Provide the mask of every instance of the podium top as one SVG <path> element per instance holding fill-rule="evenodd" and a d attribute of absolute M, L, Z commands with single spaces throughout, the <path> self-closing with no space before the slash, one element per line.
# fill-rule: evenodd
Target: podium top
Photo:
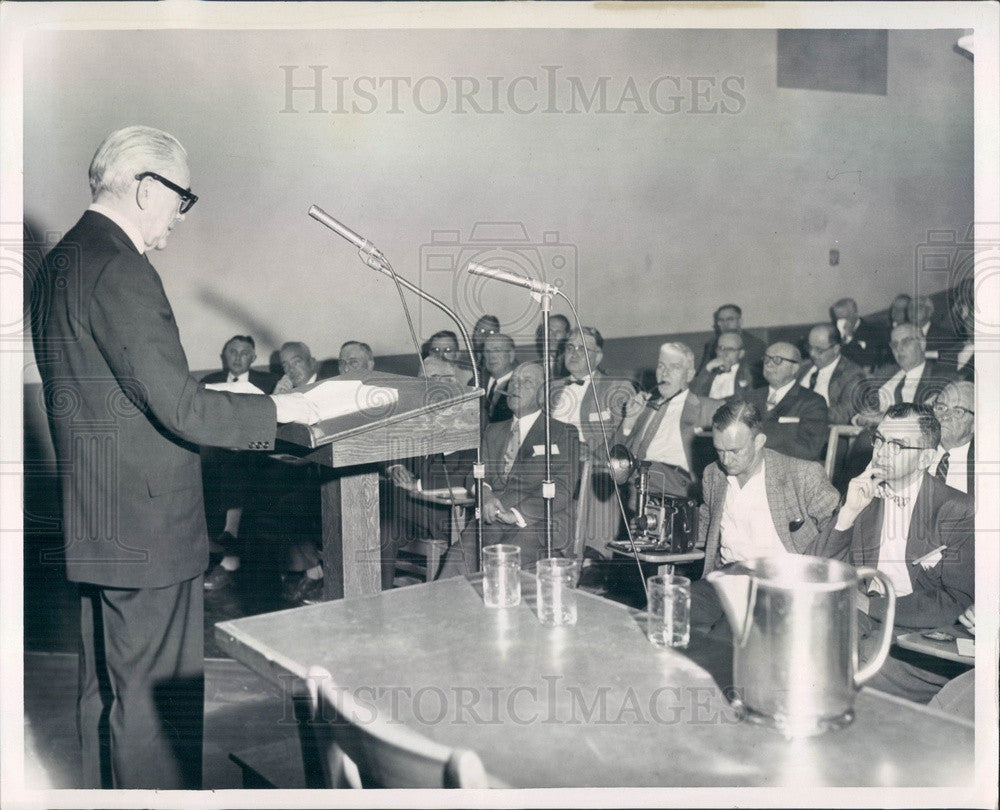
<path fill-rule="evenodd" d="M 372 372 L 362 375 L 344 375 L 328 379 L 361 380 L 365 385 L 396 389 L 398 396 L 396 400 L 387 402 L 375 393 L 360 411 L 321 421 L 313 425 L 294 423 L 280 425 L 277 432 L 278 440 L 310 449 L 314 449 L 345 439 L 390 426 L 405 427 L 402 423 L 467 402 L 474 402 L 485 394 L 482 389 L 448 381 L 418 378 L 379 372 Z M 318 381 L 299 390 L 310 390 L 325 381 Z"/>

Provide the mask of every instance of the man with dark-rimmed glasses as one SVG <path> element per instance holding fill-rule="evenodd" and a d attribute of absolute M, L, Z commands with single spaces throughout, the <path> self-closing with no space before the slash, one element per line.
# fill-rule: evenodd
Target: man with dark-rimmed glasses
<path fill-rule="evenodd" d="M 78 717 L 84 788 L 200 788 L 204 691 L 202 574 L 209 559 L 198 444 L 253 450 L 273 450 L 277 421 L 301 418 L 287 398 L 208 391 L 191 376 L 172 309 L 147 252 L 164 248 L 172 230 L 194 203 L 185 149 L 172 135 L 150 127 L 130 126 L 109 134 L 97 149 L 88 170 L 93 204 L 46 258 L 35 285 L 32 329 L 62 486 L 66 575 L 80 587 L 81 629 Z"/>
<path fill-rule="evenodd" d="M 954 381 L 945 386 L 935 399 L 932 409 L 941 426 L 941 438 L 928 471 L 949 486 L 974 496 L 975 426 L 975 385 L 968 381 Z"/>
<path fill-rule="evenodd" d="M 939 481 L 930 469 L 941 439 L 941 425 L 930 407 L 906 403 L 890 406 L 872 434 L 873 455 L 871 464 L 850 482 L 832 537 L 848 537 L 851 564 L 879 568 L 892 582 L 897 599 L 894 625 L 898 632 L 951 625 L 974 600 L 974 506 L 971 498 Z M 927 702 L 954 672 L 929 672 L 910 663 L 901 652 L 894 650 L 877 676 L 867 685 L 919 702 Z M 858 594 L 860 617 L 860 656 L 863 662 L 874 656 L 881 634 L 878 626 L 886 617 L 887 596 L 878 590 Z"/>

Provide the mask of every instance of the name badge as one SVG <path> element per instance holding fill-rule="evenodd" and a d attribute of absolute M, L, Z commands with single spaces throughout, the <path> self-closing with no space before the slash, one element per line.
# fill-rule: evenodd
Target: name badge
<path fill-rule="evenodd" d="M 533 456 L 545 455 L 545 444 L 533 445 Z M 552 443 L 551 448 L 551 455 L 559 455 L 559 450 L 558 445 Z"/>
<path fill-rule="evenodd" d="M 599 414 L 595 412 L 588 415 L 588 421 L 593 422 L 597 422 L 601 420 L 610 420 L 610 410 L 602 410 Z"/>
<path fill-rule="evenodd" d="M 778 421 L 779 424 L 798 424 L 800 421 L 800 417 L 794 416 L 779 416 Z"/>

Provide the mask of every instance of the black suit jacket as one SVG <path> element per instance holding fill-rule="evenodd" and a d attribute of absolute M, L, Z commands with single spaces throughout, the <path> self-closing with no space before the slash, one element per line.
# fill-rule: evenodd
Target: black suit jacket
<path fill-rule="evenodd" d="M 508 404 L 506 392 L 510 376 L 501 384 L 497 385 L 491 396 L 484 395 L 482 402 L 484 419 L 487 423 L 500 422 L 510 420 L 513 415 Z M 484 379 L 484 391 L 488 391 L 493 377 L 487 376 Z"/>
<path fill-rule="evenodd" d="M 861 409 L 867 376 L 862 368 L 847 358 L 841 356 L 830 378 L 828 389 L 828 416 L 830 424 L 851 424 L 851 418 Z M 809 360 L 798 377 L 800 384 L 807 387 L 808 380 L 815 367 Z"/>
<path fill-rule="evenodd" d="M 892 359 L 889 349 L 889 331 L 885 326 L 862 318 L 856 327 L 850 342 L 842 344 L 841 354 L 863 368 L 871 371 Z"/>
<path fill-rule="evenodd" d="M 762 431 L 767 437 L 767 447 L 777 452 L 798 458 L 815 461 L 820 458 L 820 454 L 828 438 L 829 428 L 827 405 L 823 397 L 795 383 L 773 410 L 768 413 L 766 404 L 768 393 L 768 386 L 754 389 L 744 399 L 756 405 L 762 416 Z"/>
<path fill-rule="evenodd" d="M 952 623 L 974 601 L 975 559 L 974 503 L 972 498 L 942 483 L 925 472 L 915 503 L 907 537 L 905 557 L 913 593 L 897 598 L 895 626 L 903 628 L 933 628 Z M 849 543 L 851 563 L 857 566 L 878 566 L 884 509 L 884 499 L 874 499 L 859 515 L 851 529 L 833 532 L 831 538 L 842 538 Z M 884 621 L 887 602 L 886 597 L 870 597 L 869 615 Z M 947 547 L 937 562 L 925 565 L 910 563 L 943 545 Z"/>
<path fill-rule="evenodd" d="M 276 431 L 275 407 L 270 397 L 206 391 L 190 374 L 174 317 L 157 272 L 118 226 L 98 212 L 88 211 L 47 256 L 35 287 L 36 300 L 42 303 L 33 314 L 34 341 L 63 488 L 63 510 L 67 577 L 71 580 L 121 588 L 153 588 L 175 584 L 200 574 L 208 565 L 208 548 L 198 443 L 265 451 L 273 448 Z"/>
<path fill-rule="evenodd" d="M 716 372 L 704 369 L 694 377 L 689 385 L 690 391 L 700 397 L 709 397 L 712 385 L 716 376 Z M 736 372 L 735 389 L 734 394 L 747 393 L 758 385 L 750 371 L 746 362 L 741 362 Z"/>
<path fill-rule="evenodd" d="M 266 394 L 272 394 L 279 377 L 269 372 L 263 372 L 252 369 L 249 370 L 249 382 L 261 390 Z M 200 382 L 204 384 L 214 384 L 226 382 L 229 376 L 227 371 L 223 370 L 205 375 Z"/>
<path fill-rule="evenodd" d="M 741 332 L 743 340 L 745 354 L 742 362 L 750 373 L 754 388 L 764 383 L 762 371 L 763 365 L 763 358 L 766 348 L 765 342 L 745 330 Z M 716 356 L 716 348 L 718 335 L 711 340 L 705 343 L 701 360 L 698 366 L 699 372 L 703 370 L 708 362 Z"/>

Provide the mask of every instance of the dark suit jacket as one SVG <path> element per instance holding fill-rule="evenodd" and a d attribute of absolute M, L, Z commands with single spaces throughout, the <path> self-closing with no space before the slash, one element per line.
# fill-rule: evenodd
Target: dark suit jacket
<path fill-rule="evenodd" d="M 931 360 L 927 360 L 917 386 L 913 401 L 918 404 L 929 404 L 948 383 L 962 378 L 954 371 L 940 363 Z M 864 392 L 861 399 L 864 404 L 862 410 L 873 411 L 881 411 L 878 391 L 887 381 L 900 371 L 900 367 L 894 363 L 880 369 L 863 384 Z"/>
<path fill-rule="evenodd" d="M 508 404 L 506 394 L 510 376 L 501 384 L 497 385 L 490 397 L 484 396 L 482 400 L 483 413 L 485 421 L 489 423 L 506 421 L 511 419 L 513 415 Z M 488 375 L 484 375 L 483 380 L 484 391 L 488 391 L 492 378 Z"/>
<path fill-rule="evenodd" d="M 273 448 L 276 431 L 275 406 L 269 397 L 206 391 L 190 374 L 174 317 L 157 272 L 119 227 L 99 213 L 88 211 L 47 256 L 34 290 L 40 305 L 33 318 L 34 340 L 63 487 L 63 510 L 67 577 L 71 580 L 124 588 L 152 588 L 175 584 L 200 574 L 208 565 L 208 550 L 198 443 L 265 451 Z"/>
<path fill-rule="evenodd" d="M 269 372 L 263 372 L 250 369 L 249 374 L 249 382 L 259 388 L 266 394 L 272 394 L 279 377 Z M 226 382 L 228 378 L 228 372 L 224 370 L 205 375 L 201 380 L 201 384 L 214 384 Z"/>
<path fill-rule="evenodd" d="M 819 463 L 789 457 L 764 448 L 765 488 L 772 519 L 779 538 L 789 552 L 836 558 L 846 555 L 847 540 L 840 536 L 832 543 L 831 534 L 840 496 L 827 479 L 824 470 Z M 720 565 L 721 519 L 729 481 L 716 461 L 705 469 L 703 481 L 704 502 L 700 508 L 698 546 L 706 548 L 704 575 Z"/>
<path fill-rule="evenodd" d="M 581 429 L 582 437 L 591 453 L 596 464 L 606 465 L 606 457 L 601 430 L 601 418 L 608 433 L 609 446 L 612 442 L 624 416 L 625 405 L 634 396 L 635 388 L 631 381 L 625 379 L 610 377 L 602 372 L 595 371 L 591 386 L 586 392 L 580 410 Z M 557 418 L 562 418 L 563 414 L 560 409 L 562 392 L 573 385 L 569 376 L 554 382 L 552 391 L 553 413 Z M 600 413 L 595 402 L 595 395 L 600 404 Z"/>
<path fill-rule="evenodd" d="M 889 350 L 889 331 L 884 325 L 860 318 L 850 342 L 842 345 L 841 355 L 851 360 L 856 364 L 867 370 L 872 370 L 892 359 Z"/>
<path fill-rule="evenodd" d="M 855 414 L 861 410 L 862 399 L 865 389 L 864 382 L 867 378 L 865 371 L 852 361 L 845 357 L 841 357 L 831 376 L 828 389 L 828 419 L 830 424 L 848 425 Z M 799 378 L 799 383 L 805 387 L 815 365 L 811 361 L 806 364 Z"/>
<path fill-rule="evenodd" d="M 507 478 L 503 479 L 503 455 L 511 428 L 511 421 L 488 424 L 483 435 L 482 455 L 485 466 L 485 482 L 505 508 L 518 510 L 528 525 L 520 531 L 532 534 L 541 547 L 546 542 L 544 524 L 545 510 L 541 490 L 545 475 L 544 435 L 544 416 L 540 415 L 531 429 L 523 439 L 517 456 Z M 580 439 L 574 426 L 552 419 L 551 424 L 552 454 L 552 477 L 556 490 L 552 505 L 554 545 L 561 549 L 571 540 L 574 511 L 573 497 L 579 478 Z M 470 491 L 474 491 L 474 481 L 470 475 L 466 482 Z"/>
<path fill-rule="evenodd" d="M 933 628 L 952 623 L 974 600 L 975 569 L 974 503 L 972 498 L 942 483 L 926 472 L 915 503 L 908 533 L 905 556 L 913 593 L 897 599 L 895 626 L 903 628 Z M 849 546 L 850 560 L 854 565 L 878 567 L 884 508 L 884 499 L 874 499 L 859 515 L 851 529 L 833 532 L 831 536 L 844 539 Z M 939 561 L 930 567 L 908 564 L 943 545 L 947 546 Z M 884 621 L 887 598 L 872 596 L 868 614 Z"/>
<path fill-rule="evenodd" d="M 751 333 L 744 330 L 741 334 L 743 339 L 745 355 L 743 361 L 751 375 L 754 387 L 761 385 L 765 381 L 762 375 L 763 357 L 767 346 L 762 340 Z M 698 366 L 699 372 L 703 370 L 708 362 L 716 356 L 716 350 L 717 336 L 705 343 L 701 360 Z"/>
<path fill-rule="evenodd" d="M 695 428 L 709 426 L 715 412 L 723 403 L 722 401 L 698 396 L 689 391 L 681 412 L 680 423 L 681 441 L 687 461 L 687 469 L 694 477 L 694 469 L 692 448 Z M 661 408 L 658 400 L 650 399 L 636 420 L 627 437 L 620 428 L 614 443 L 622 443 L 638 459 L 642 459 L 644 447 L 655 436 L 666 410 Z"/>
<path fill-rule="evenodd" d="M 709 371 L 704 369 L 695 376 L 689 385 L 689 389 L 700 397 L 708 397 L 714 380 L 716 376 L 715 370 Z M 737 369 L 734 394 L 751 391 L 757 384 L 746 363 L 742 361 Z"/>
<path fill-rule="evenodd" d="M 755 389 L 744 398 L 758 407 L 763 418 L 762 431 L 767 437 L 767 447 L 779 453 L 807 460 L 818 460 L 829 435 L 828 409 L 825 400 L 819 395 L 798 385 L 793 385 L 776 407 L 768 413 L 766 404 L 768 393 L 768 386 Z"/>

